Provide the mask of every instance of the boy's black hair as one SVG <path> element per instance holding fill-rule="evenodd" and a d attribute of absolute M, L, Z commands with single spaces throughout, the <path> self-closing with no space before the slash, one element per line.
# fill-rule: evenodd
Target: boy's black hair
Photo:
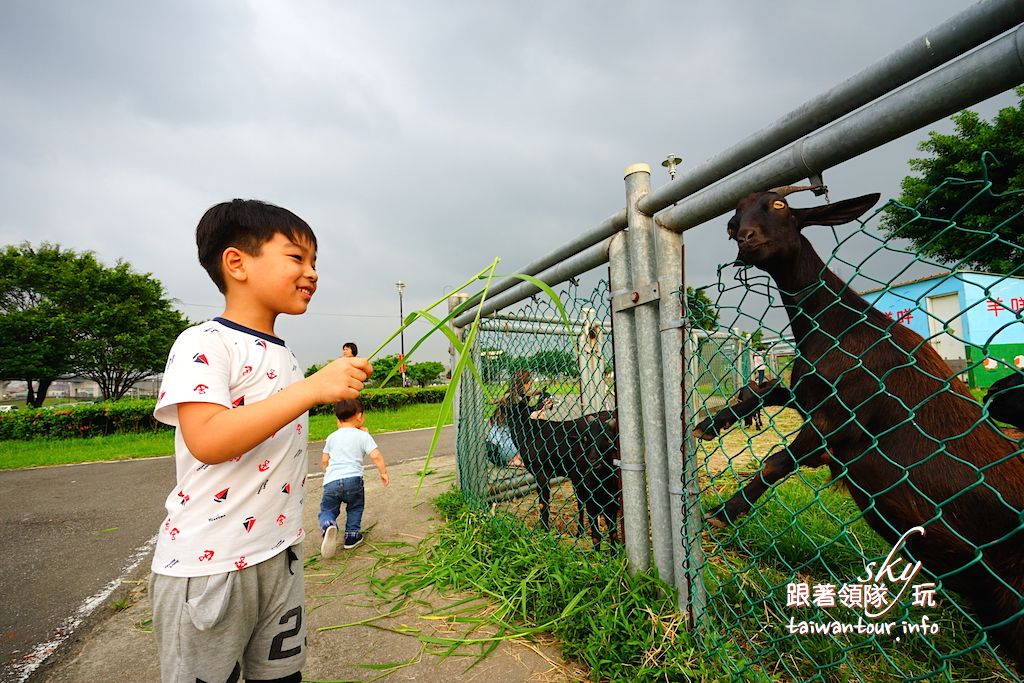
<path fill-rule="evenodd" d="M 353 356 L 358 356 L 358 348 L 355 342 L 345 342 L 342 347 L 343 349 L 347 347 L 351 348 Z"/>
<path fill-rule="evenodd" d="M 221 258 L 226 248 L 234 247 L 249 255 L 258 256 L 263 244 L 273 239 L 276 234 L 283 234 L 293 242 L 309 242 L 316 251 L 317 243 L 315 235 L 308 224 L 289 210 L 258 200 L 233 199 L 210 207 L 199 221 L 196 232 L 199 261 L 222 293 L 226 292 L 226 281 L 221 268 Z"/>
<path fill-rule="evenodd" d="M 363 404 L 359 398 L 342 400 L 335 404 L 335 414 L 338 420 L 345 421 L 349 420 L 358 414 L 364 412 Z"/>

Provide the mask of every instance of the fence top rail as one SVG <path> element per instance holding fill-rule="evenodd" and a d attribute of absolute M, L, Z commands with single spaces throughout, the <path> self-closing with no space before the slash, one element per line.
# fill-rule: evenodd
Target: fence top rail
<path fill-rule="evenodd" d="M 938 69 L 907 86 L 759 161 L 728 177 L 689 196 L 686 201 L 658 214 L 658 224 L 680 233 L 717 217 L 733 208 L 738 200 L 754 189 L 789 184 L 823 171 L 1024 82 L 1024 26 L 1018 26 L 1016 30 Z M 608 261 L 608 240 L 538 275 L 539 280 L 553 286 Z M 531 283 L 521 283 L 485 302 L 484 315 L 515 303 L 540 291 Z M 455 324 L 462 327 L 473 319 L 473 311 L 467 311 L 456 318 Z"/>
<path fill-rule="evenodd" d="M 687 201 L 660 213 L 658 219 L 660 225 L 680 233 L 734 209 L 737 201 L 754 189 L 785 185 L 824 171 L 893 140 L 1024 82 L 1024 25 L 979 49 L 945 65 L 911 84 L 838 121 L 809 134 L 797 142 L 690 196 Z"/>
<path fill-rule="evenodd" d="M 485 320 L 495 320 L 519 322 L 550 323 L 564 325 L 562 318 L 555 316 L 533 316 L 509 314 L 490 314 L 492 315 L 483 316 L 481 322 Z M 586 320 L 577 320 L 569 322 L 586 322 Z"/>
<path fill-rule="evenodd" d="M 1024 3 L 1017 0 L 982 0 L 950 18 L 829 90 L 809 100 L 771 124 L 667 184 L 653 191 L 638 204 L 642 212 L 652 215 L 786 146 L 821 127 L 822 122 L 833 121 L 856 110 L 1024 22 Z M 599 244 L 626 227 L 626 210 L 622 209 L 575 239 L 515 271 L 531 275 L 543 274 L 541 279 L 551 286 L 607 262 L 607 245 Z M 501 305 L 484 305 L 485 311 L 493 312 L 540 291 L 516 278 L 505 278 L 492 284 L 488 294 Z M 474 318 L 471 308 L 455 319 L 455 326 L 465 326 Z M 573 267 L 558 269 L 552 267 L 574 256 L 578 256 Z M 470 307 L 481 299 L 479 292 L 470 297 Z M 514 288 L 517 296 L 499 296 Z M 564 273 L 581 268 L 571 275 Z"/>
<path fill-rule="evenodd" d="M 601 329 L 607 333 L 611 331 L 611 322 L 604 322 L 588 325 L 577 323 L 571 324 L 570 328 L 566 328 L 563 323 L 538 323 L 518 322 L 505 320 L 501 321 L 484 320 L 480 322 L 479 330 L 483 332 L 495 332 L 515 334 L 547 335 L 573 337 L 591 330 L 596 327 Z"/>
<path fill-rule="evenodd" d="M 1016 0 L 990 0 L 980 2 L 957 14 L 834 87 L 811 99 L 727 150 L 713 157 L 669 183 L 653 191 L 639 202 L 640 209 L 648 215 L 652 215 L 820 128 L 870 103 L 1015 27 L 1024 22 L 1024 4 Z"/>
<path fill-rule="evenodd" d="M 699 339 L 735 339 L 747 341 L 745 338 L 736 333 L 723 331 L 710 331 L 699 328 L 694 328 L 690 330 L 692 336 Z"/>

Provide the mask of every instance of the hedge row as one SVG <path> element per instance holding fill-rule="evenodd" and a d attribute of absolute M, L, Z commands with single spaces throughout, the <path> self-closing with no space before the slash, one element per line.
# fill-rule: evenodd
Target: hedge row
<path fill-rule="evenodd" d="M 361 393 L 360 398 L 366 411 L 392 410 L 408 405 L 426 403 L 441 403 L 447 390 L 448 386 L 432 386 L 428 387 L 392 388 L 366 389 Z M 333 405 L 323 404 L 315 407 L 310 411 L 311 415 L 333 414 Z"/>
<path fill-rule="evenodd" d="M 16 439 L 85 437 L 117 433 L 127 433 L 152 431 L 163 428 L 152 416 L 155 405 L 155 399 L 134 399 L 47 409 L 22 409 L 0 414 L 0 440 Z"/>
<path fill-rule="evenodd" d="M 134 399 L 73 406 L 50 409 L 22 409 L 0 414 L 0 440 L 44 438 L 61 438 L 84 437 L 121 433 L 137 433 L 169 428 L 152 418 L 156 399 Z M 367 411 L 393 409 L 415 403 L 440 403 L 443 399 L 447 386 L 419 388 L 368 389 L 360 395 Z M 334 406 L 322 405 L 314 408 L 310 414 L 331 414 Z"/>

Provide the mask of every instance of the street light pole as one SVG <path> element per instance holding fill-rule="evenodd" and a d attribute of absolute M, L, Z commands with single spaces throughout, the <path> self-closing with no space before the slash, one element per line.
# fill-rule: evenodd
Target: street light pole
<path fill-rule="evenodd" d="M 399 361 L 403 388 L 407 384 L 406 380 L 405 361 L 404 336 L 404 328 L 400 332 L 400 352 Z M 405 283 L 400 280 L 395 283 L 399 296 L 400 320 L 400 325 L 404 327 L 403 295 L 405 287 Z"/>

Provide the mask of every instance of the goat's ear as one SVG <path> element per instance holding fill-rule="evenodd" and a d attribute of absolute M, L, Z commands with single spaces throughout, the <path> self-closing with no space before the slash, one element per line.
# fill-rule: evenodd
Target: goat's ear
<path fill-rule="evenodd" d="M 816 207 L 791 209 L 791 213 L 796 217 L 801 228 L 808 225 L 841 225 L 855 220 L 876 204 L 880 197 L 879 192 Z"/>

